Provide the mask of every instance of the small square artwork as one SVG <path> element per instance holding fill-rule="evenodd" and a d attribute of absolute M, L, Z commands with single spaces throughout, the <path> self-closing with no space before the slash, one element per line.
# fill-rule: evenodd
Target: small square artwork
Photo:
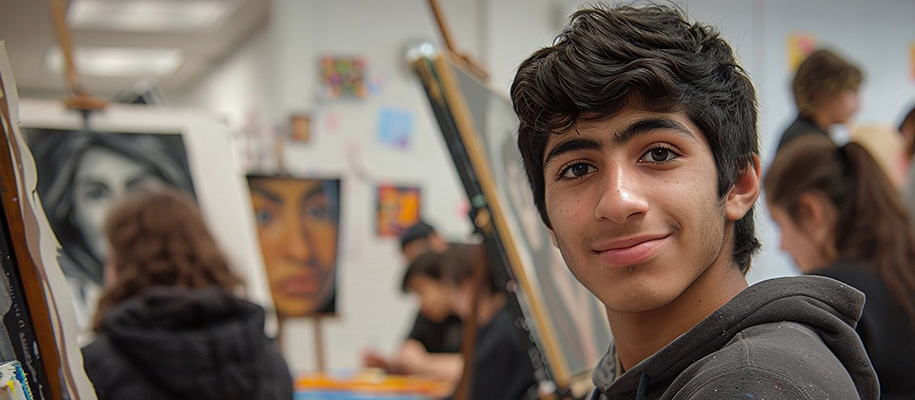
<path fill-rule="evenodd" d="M 291 141 L 294 142 L 305 143 L 311 141 L 311 118 L 309 115 L 301 114 L 291 115 L 289 122 L 289 136 Z"/>
<path fill-rule="evenodd" d="M 788 60 L 789 66 L 792 71 L 796 71 L 799 66 L 816 48 L 817 41 L 814 35 L 802 33 L 794 33 L 788 36 Z"/>
<path fill-rule="evenodd" d="M 382 185 L 378 187 L 377 196 L 377 235 L 383 237 L 399 237 L 405 229 L 419 222 L 421 202 L 421 192 L 419 187 L 410 187 Z"/>
<path fill-rule="evenodd" d="M 366 61 L 361 57 L 347 57 L 325 56 L 320 60 L 320 71 L 326 97 L 332 99 L 350 98 L 351 99 L 362 99 L 367 97 L 369 92 L 366 83 Z"/>

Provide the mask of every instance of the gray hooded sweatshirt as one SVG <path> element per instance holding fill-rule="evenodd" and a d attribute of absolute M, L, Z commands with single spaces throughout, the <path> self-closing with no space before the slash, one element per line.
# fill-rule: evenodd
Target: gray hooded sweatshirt
<path fill-rule="evenodd" d="M 864 295 L 848 285 L 828 278 L 805 276 L 766 280 L 749 287 L 688 331 L 651 356 L 624 373 L 619 374 L 615 346 L 602 358 L 593 374 L 596 389 L 591 398 L 595 400 L 638 399 L 856 399 L 877 399 L 880 395 L 878 381 L 861 342 L 854 329 L 863 309 Z"/>

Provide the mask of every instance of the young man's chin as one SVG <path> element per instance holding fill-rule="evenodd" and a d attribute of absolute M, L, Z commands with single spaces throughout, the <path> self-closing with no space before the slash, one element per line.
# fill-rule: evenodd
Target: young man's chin
<path fill-rule="evenodd" d="M 627 267 L 609 269 L 599 280 L 601 284 L 592 291 L 609 310 L 625 314 L 645 312 L 663 307 L 677 299 L 690 285 L 691 281 L 687 281 L 688 277 L 684 275 L 678 279 L 666 267 L 674 264 L 663 257 L 653 257 L 649 262 Z"/>

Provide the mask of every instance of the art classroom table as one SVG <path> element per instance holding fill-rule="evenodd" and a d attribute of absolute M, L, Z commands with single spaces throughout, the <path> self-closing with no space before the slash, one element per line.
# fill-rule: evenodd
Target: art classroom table
<path fill-rule="evenodd" d="M 453 389 L 450 384 L 442 382 L 404 376 L 386 375 L 380 372 L 371 370 L 348 374 L 306 375 L 296 380 L 296 390 L 294 400 L 430 400 L 446 397 L 452 393 Z"/>

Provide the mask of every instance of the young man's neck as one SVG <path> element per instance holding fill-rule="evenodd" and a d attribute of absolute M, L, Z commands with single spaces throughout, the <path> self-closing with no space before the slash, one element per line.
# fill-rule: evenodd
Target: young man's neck
<path fill-rule="evenodd" d="M 748 286 L 744 274 L 731 262 L 723 263 L 715 262 L 722 265 L 712 265 L 675 300 L 661 308 L 639 313 L 621 313 L 608 309 L 608 316 L 618 356 L 625 370 L 629 370 L 643 360 L 654 354 L 682 334 L 689 330 L 726 303 Z"/>

